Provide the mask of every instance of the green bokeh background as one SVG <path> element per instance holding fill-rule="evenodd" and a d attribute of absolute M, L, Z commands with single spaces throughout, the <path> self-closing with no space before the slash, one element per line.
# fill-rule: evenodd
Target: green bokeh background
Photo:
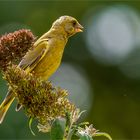
<path fill-rule="evenodd" d="M 140 123 L 140 79 L 132 79 L 125 76 L 121 73 L 117 66 L 105 65 L 97 62 L 91 55 L 91 54 L 87 48 L 86 42 L 85 35 L 79 34 L 74 37 L 70 39 L 68 44 L 63 58 L 63 62 L 69 62 L 79 66 L 84 70 L 88 78 L 90 84 L 94 91 L 94 97 L 91 109 L 85 119 L 87 121 L 94 124 L 95 128 L 108 133 L 112 136 L 113 139 L 122 140 L 126 139 L 133 140 L 140 139 L 140 129 L 139 131 Z M 60 16 L 65 15 L 69 15 L 73 16 L 78 19 L 83 26 L 86 24 L 86 16 L 85 16 L 89 9 L 93 9 L 94 13 L 99 12 L 102 7 L 107 7 L 112 5 L 121 4 L 130 6 L 137 10 L 140 14 L 140 1 L 135 2 L 127 1 L 122 2 L 112 1 L 85 1 L 87 0 L 57 1 L 34 0 L 32 1 L 0 1 L 0 35 L 10 32 L 23 28 L 31 29 L 36 36 L 40 36 L 50 28 L 51 23 L 55 20 Z M 32 136 L 28 127 L 27 118 L 22 111 L 18 113 L 14 111 L 15 104 L 13 104 L 8 113 L 3 124 L 0 125 L 0 139 L 47 139 L 48 136 L 46 134 L 38 133 L 35 127 L 35 130 L 37 135 L 36 137 Z M 0 101 L 2 101 L 6 93 L 7 89 L 5 81 L 0 78 Z M 81 52 L 78 54 L 76 53 Z"/>

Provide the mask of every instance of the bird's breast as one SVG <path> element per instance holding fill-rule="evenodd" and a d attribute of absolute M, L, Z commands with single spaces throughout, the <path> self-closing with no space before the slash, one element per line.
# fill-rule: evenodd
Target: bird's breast
<path fill-rule="evenodd" d="M 49 77 L 56 71 L 59 66 L 60 65 L 63 53 L 65 44 L 60 42 L 55 42 L 57 43 L 50 43 L 50 45 L 48 51 L 44 57 L 34 69 L 33 71 L 36 76 L 41 77 L 42 80 L 48 80 Z"/>

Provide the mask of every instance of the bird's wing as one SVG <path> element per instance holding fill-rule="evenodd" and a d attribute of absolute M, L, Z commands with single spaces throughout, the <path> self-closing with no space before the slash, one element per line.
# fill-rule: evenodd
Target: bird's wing
<path fill-rule="evenodd" d="M 35 67 L 42 59 L 46 54 L 48 51 L 49 50 L 48 41 L 47 39 L 41 39 L 43 40 L 39 40 L 35 45 L 32 50 L 31 50 L 28 52 L 27 53 L 21 61 L 18 66 L 23 69 L 27 71 L 27 72 L 31 72 Z"/>

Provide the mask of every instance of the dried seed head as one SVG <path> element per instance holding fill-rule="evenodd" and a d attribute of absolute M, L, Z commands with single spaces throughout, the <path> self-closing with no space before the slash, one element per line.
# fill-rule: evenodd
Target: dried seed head
<path fill-rule="evenodd" d="M 25 54 L 28 50 L 32 46 L 34 41 L 35 41 L 35 37 L 34 36 L 30 30 L 23 29 L 21 30 L 15 31 L 15 32 L 4 35 L 0 37 L 0 68 L 3 70 L 5 70 L 9 63 L 12 62 L 12 63 L 21 60 L 21 59 Z"/>
<path fill-rule="evenodd" d="M 19 103 L 23 106 L 28 117 L 32 117 L 37 119 L 38 120 L 40 124 L 46 124 L 51 121 L 58 117 L 65 117 L 66 110 L 67 111 L 69 112 L 73 111 L 74 105 L 70 103 L 70 101 L 66 98 L 67 94 L 68 94 L 66 90 L 59 88 L 53 86 L 51 82 L 45 81 L 43 81 L 31 74 L 27 74 L 24 70 L 21 69 L 16 66 L 10 66 L 12 67 L 8 67 L 6 72 L 4 73 L 4 77 L 8 82 L 10 88 L 15 94 Z"/>

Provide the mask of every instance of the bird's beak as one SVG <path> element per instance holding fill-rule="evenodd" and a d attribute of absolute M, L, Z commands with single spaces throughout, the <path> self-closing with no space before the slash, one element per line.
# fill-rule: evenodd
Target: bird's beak
<path fill-rule="evenodd" d="M 83 32 L 84 27 L 78 23 L 75 28 L 75 31 L 78 32 Z"/>

